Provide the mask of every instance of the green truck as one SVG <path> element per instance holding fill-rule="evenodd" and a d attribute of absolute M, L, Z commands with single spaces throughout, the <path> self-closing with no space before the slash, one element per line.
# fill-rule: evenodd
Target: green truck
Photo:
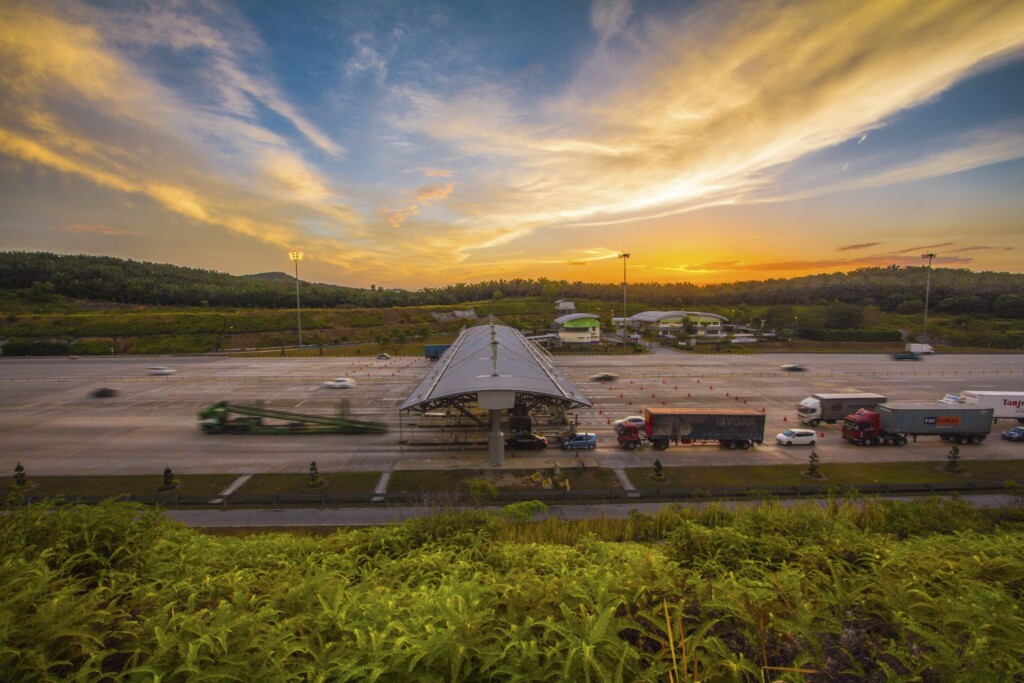
<path fill-rule="evenodd" d="M 240 434 L 381 434 L 387 431 L 386 425 L 380 423 L 353 419 L 344 415 L 341 409 L 336 416 L 311 415 L 253 405 L 233 404 L 224 400 L 199 411 L 199 427 L 204 433 L 215 434 L 229 433 Z"/>

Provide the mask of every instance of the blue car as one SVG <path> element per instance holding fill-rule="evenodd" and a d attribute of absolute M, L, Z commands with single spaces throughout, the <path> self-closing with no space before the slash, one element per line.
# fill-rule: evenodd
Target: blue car
<path fill-rule="evenodd" d="M 596 434 L 590 433 L 578 433 L 562 441 L 561 448 L 567 450 L 576 450 L 583 449 L 592 450 L 596 447 L 597 439 Z"/>
<path fill-rule="evenodd" d="M 1001 435 L 1003 439 L 1019 442 L 1024 441 L 1024 427 L 1014 427 L 1007 430 L 1003 431 Z"/>

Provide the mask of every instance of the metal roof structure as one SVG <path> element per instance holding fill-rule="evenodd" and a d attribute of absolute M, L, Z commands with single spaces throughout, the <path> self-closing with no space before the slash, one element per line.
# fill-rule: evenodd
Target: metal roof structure
<path fill-rule="evenodd" d="M 645 311 L 640 313 L 630 316 L 629 320 L 642 323 L 656 323 L 668 318 L 694 316 L 704 316 L 717 318 L 724 322 L 729 319 L 717 314 L 693 311 Z"/>
<path fill-rule="evenodd" d="M 599 316 L 595 314 L 583 313 L 574 313 L 561 316 L 552 321 L 557 325 L 563 325 L 568 322 L 585 319 L 595 319 L 599 320 Z"/>
<path fill-rule="evenodd" d="M 516 401 L 522 400 L 560 405 L 566 408 L 593 405 L 586 397 L 554 367 L 548 355 L 514 328 L 492 322 L 464 329 L 400 406 L 398 410 L 414 410 L 424 412 L 443 406 L 471 400 L 484 404 L 488 396 L 514 396 Z"/>

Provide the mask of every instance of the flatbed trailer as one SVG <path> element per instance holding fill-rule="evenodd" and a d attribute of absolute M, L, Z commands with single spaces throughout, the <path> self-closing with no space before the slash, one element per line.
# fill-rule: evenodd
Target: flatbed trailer
<path fill-rule="evenodd" d="M 387 425 L 369 421 L 355 420 L 340 413 L 334 416 L 313 415 L 269 408 L 259 405 L 233 404 L 223 400 L 199 411 L 199 426 L 203 432 L 213 434 L 229 433 L 242 434 L 378 434 L 387 432 Z M 275 420 L 278 422 L 265 422 L 265 420 Z"/>

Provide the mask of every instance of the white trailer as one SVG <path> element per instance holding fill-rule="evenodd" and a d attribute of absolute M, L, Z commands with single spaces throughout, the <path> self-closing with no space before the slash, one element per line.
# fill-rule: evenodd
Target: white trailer
<path fill-rule="evenodd" d="M 1016 419 L 1019 423 L 1024 423 L 1024 392 L 1018 391 L 999 391 L 965 390 L 958 395 L 952 393 L 941 400 L 947 403 L 954 403 L 972 406 L 980 408 L 992 408 L 995 423 L 1000 419 Z"/>
<path fill-rule="evenodd" d="M 886 397 L 872 393 L 839 393 L 829 394 L 822 393 L 808 396 L 795 405 L 800 421 L 815 427 L 823 421 L 832 424 L 843 419 L 848 415 L 853 413 L 862 408 L 873 410 L 878 405 L 886 402 Z"/>
<path fill-rule="evenodd" d="M 907 352 L 922 354 L 933 354 L 934 350 L 931 345 L 922 343 L 908 343 L 905 348 Z"/>

